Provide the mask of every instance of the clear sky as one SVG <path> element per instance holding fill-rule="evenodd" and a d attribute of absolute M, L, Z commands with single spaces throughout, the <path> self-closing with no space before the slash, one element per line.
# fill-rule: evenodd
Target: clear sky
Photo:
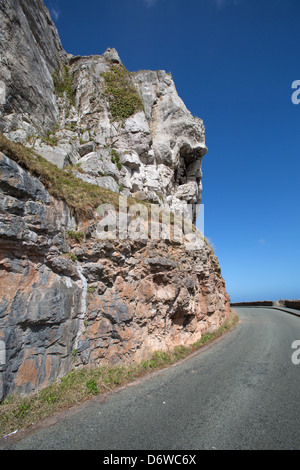
<path fill-rule="evenodd" d="M 172 73 L 178 93 L 192 113 L 204 120 L 208 150 L 203 162 L 203 203 L 205 207 L 205 234 L 211 242 L 220 261 L 223 276 L 232 301 L 292 298 L 300 298 L 300 106 L 292 103 L 292 83 L 300 78 L 300 0 L 84 0 L 46 0 L 66 51 L 75 55 L 103 54 L 107 47 L 116 47 L 124 65 L 131 71 L 142 69 L 162 69 Z"/>

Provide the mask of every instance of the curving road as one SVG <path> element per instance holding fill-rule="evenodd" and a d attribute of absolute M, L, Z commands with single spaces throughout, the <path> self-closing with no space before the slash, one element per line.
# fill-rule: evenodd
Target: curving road
<path fill-rule="evenodd" d="M 44 449 L 163 450 L 240 449 L 300 449 L 300 410 L 299 401 L 300 379 L 300 364 L 293 364 L 292 355 L 295 351 L 291 345 L 296 340 L 300 340 L 300 318 L 283 311 L 264 308 L 235 308 L 241 320 L 234 330 L 194 356 L 176 366 L 155 374 L 133 386 L 129 386 L 102 399 L 98 398 L 78 411 L 50 426 L 45 427 L 17 442 L 1 441 L 0 447 L 8 449 Z"/>

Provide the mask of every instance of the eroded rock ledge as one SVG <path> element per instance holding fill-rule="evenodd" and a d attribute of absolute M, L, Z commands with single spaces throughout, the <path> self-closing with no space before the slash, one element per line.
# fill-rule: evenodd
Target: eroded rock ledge
<path fill-rule="evenodd" d="M 189 217 L 195 224 L 201 200 L 202 159 L 207 151 L 203 121 L 192 115 L 178 95 L 171 75 L 162 70 L 156 71 L 145 70 L 134 72 L 127 71 L 115 49 L 109 48 L 102 54 L 90 56 L 73 56 L 65 52 L 61 44 L 58 33 L 42 0 L 3 0 L 0 4 L 0 20 L 2 27 L 0 41 L 1 64 L 0 73 L 0 131 L 13 142 L 20 142 L 35 149 L 39 154 L 60 168 L 73 167 L 74 174 L 83 180 L 125 195 L 151 201 L 173 210 L 185 210 L 189 204 L 192 209 Z"/>

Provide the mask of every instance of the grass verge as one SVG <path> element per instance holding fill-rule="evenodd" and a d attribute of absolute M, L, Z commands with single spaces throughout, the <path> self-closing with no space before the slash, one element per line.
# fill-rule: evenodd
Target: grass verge
<path fill-rule="evenodd" d="M 113 366 L 77 369 L 69 373 L 66 377 L 54 382 L 42 390 L 32 395 L 25 397 L 13 395 L 7 398 L 0 406 L 0 438 L 12 432 L 26 428 L 56 413 L 80 404 L 94 396 L 106 393 L 129 383 L 154 371 L 171 365 L 185 358 L 232 329 L 239 320 L 236 312 L 232 311 L 219 329 L 211 333 L 204 333 L 199 341 L 188 347 L 182 346 L 177 347 L 172 351 L 166 352 L 158 351 L 154 353 L 151 359 L 139 363 L 135 363 L 123 366 Z"/>

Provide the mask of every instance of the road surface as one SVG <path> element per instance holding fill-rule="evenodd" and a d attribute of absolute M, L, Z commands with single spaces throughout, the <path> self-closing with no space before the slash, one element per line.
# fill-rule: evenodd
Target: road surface
<path fill-rule="evenodd" d="M 235 308 L 241 320 L 234 330 L 213 343 L 195 356 L 139 382 L 107 396 L 104 400 L 99 398 L 79 411 L 49 427 L 45 427 L 17 442 L 1 441 L 0 447 L 10 449 L 139 450 L 174 451 L 212 449 L 300 449 L 300 409 L 299 402 L 300 380 L 300 365 L 292 363 L 292 354 L 298 352 L 291 348 L 293 342 L 300 339 L 300 318 L 283 311 L 265 308 Z"/>

